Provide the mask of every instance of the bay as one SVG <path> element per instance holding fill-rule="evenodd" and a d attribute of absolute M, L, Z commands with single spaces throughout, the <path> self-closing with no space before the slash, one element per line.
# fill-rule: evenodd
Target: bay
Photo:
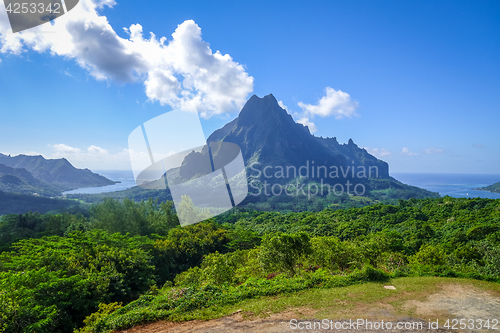
<path fill-rule="evenodd" d="M 462 197 L 475 197 L 500 199 L 500 193 L 493 193 L 486 191 L 473 190 L 476 188 L 488 186 L 500 181 L 500 174 L 455 174 L 433 173 L 391 173 L 391 176 L 405 184 L 411 185 L 426 189 L 430 191 L 437 192 L 442 196 L 446 195 L 457 198 Z M 130 170 L 103 170 L 95 172 L 115 181 L 120 181 L 120 183 L 102 187 L 81 188 L 65 192 L 62 194 L 94 194 L 105 193 L 124 190 L 136 186 L 132 171 Z"/>
<path fill-rule="evenodd" d="M 95 194 L 112 192 L 125 190 L 132 187 L 136 185 L 133 174 L 131 170 L 103 170 L 95 172 L 111 180 L 121 182 L 117 184 L 100 187 L 96 187 L 80 188 L 69 191 L 63 192 L 63 195 L 70 194 Z"/>
<path fill-rule="evenodd" d="M 474 197 L 500 199 L 500 193 L 493 193 L 486 191 L 473 190 L 476 188 L 488 186 L 500 181 L 500 174 L 454 174 L 432 173 L 392 173 L 391 176 L 405 184 L 416 186 L 430 191 L 437 192 L 442 196 L 448 196 L 457 198 L 466 197 L 476 198 Z"/>

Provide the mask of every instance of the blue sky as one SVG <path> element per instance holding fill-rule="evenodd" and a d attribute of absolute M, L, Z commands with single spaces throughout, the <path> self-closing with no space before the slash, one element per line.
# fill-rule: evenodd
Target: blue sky
<path fill-rule="evenodd" d="M 27 32 L 22 38 L 6 31 L 6 14 L 0 12 L 0 153 L 39 153 L 47 157 L 66 157 L 77 167 L 96 169 L 128 169 L 128 136 L 137 126 L 180 105 L 204 107 L 202 125 L 206 136 L 236 116 L 242 102 L 254 94 L 261 96 L 271 93 L 284 104 L 296 119 L 313 123 L 319 136 L 336 136 L 341 144 L 351 139 L 390 164 L 391 172 L 498 173 L 500 169 L 500 3 L 496 1 L 465 2 L 447 1 L 317 1 L 310 3 L 294 1 L 254 1 L 250 2 L 190 1 L 129 1 L 95 0 L 94 6 L 82 0 L 77 8 L 60 18 L 60 26 L 44 25 Z M 151 42 L 131 41 L 138 31 L 135 25 L 140 23 L 144 40 L 153 32 L 157 38 L 166 37 L 166 44 L 172 42 L 174 30 L 178 32 L 177 44 L 169 44 L 176 60 L 170 63 L 169 55 Z M 227 96 L 210 87 L 210 79 L 199 74 L 205 64 L 212 64 L 207 73 L 212 77 L 230 78 L 237 88 Z M 87 20 L 107 29 L 109 39 L 85 29 L 75 38 L 59 31 Z M 208 42 L 212 53 L 207 60 L 184 63 L 177 46 L 193 47 L 192 56 L 205 56 L 206 46 Z M 161 73 L 168 73 L 183 86 L 177 96 L 169 95 L 175 85 L 165 87 L 167 80 Z M 106 48 L 118 39 L 124 49 L 117 50 Z M 202 43 L 196 39 L 197 27 L 201 30 Z M 189 99 L 181 94 L 189 90 Z M 222 57 L 213 56 L 219 50 Z M 233 59 L 222 58 L 226 53 Z"/>

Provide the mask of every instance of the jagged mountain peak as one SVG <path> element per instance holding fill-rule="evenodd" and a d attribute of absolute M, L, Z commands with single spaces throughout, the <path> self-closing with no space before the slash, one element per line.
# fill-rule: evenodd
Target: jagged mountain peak
<path fill-rule="evenodd" d="M 263 122 L 267 123 L 272 122 L 279 122 L 287 124 L 295 123 L 293 120 L 292 116 L 279 106 L 278 102 L 272 93 L 261 98 L 255 95 L 252 96 L 247 102 L 241 111 L 238 117 L 238 126 L 249 126 L 262 125 Z"/>
<path fill-rule="evenodd" d="M 278 101 L 270 94 L 263 97 L 253 95 L 247 102 L 239 114 L 237 118 L 212 134 L 207 141 L 211 142 L 222 141 L 236 143 L 241 149 L 247 166 L 256 163 L 263 165 L 301 166 L 314 161 L 317 165 L 334 166 L 357 165 L 365 165 L 370 164 L 377 165 L 381 170 L 382 178 L 389 177 L 387 163 L 381 161 L 356 145 L 351 138 L 347 144 L 340 145 L 335 137 L 331 138 L 317 137 L 311 134 L 306 126 L 296 123 L 288 112 L 279 106 Z"/>

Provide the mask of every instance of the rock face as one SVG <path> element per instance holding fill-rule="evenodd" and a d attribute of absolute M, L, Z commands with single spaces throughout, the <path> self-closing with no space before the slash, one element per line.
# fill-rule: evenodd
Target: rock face
<path fill-rule="evenodd" d="M 241 149 L 247 167 L 258 164 L 262 168 L 268 166 L 272 168 L 279 166 L 283 167 L 292 166 L 298 167 L 309 165 L 344 168 L 362 166 L 367 167 L 377 167 L 378 173 L 373 172 L 372 177 L 390 179 L 388 164 L 371 155 L 365 150 L 360 148 L 351 140 L 346 144 L 339 144 L 335 138 L 327 138 L 317 137 L 311 134 L 306 126 L 296 123 L 290 114 L 280 107 L 274 96 L 270 94 L 262 98 L 253 95 L 244 106 L 237 118 L 212 134 L 209 138 L 208 142 L 231 142 L 237 144 Z M 350 178 L 347 174 L 345 178 Z"/>

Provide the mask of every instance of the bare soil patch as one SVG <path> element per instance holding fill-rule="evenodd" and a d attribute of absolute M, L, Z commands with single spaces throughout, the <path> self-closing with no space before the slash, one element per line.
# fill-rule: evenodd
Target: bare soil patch
<path fill-rule="evenodd" d="M 416 294 L 414 299 L 406 300 L 410 295 L 406 292 L 383 299 L 379 302 L 371 304 L 356 303 L 354 307 L 347 310 L 338 312 L 335 317 L 340 318 L 350 318 L 354 320 L 358 318 L 368 318 L 379 321 L 391 322 L 394 326 L 399 322 L 422 322 L 423 329 L 395 329 L 389 330 L 373 329 L 341 330 L 345 332 L 357 332 L 361 333 L 376 332 L 417 332 L 428 333 L 457 332 L 495 332 L 495 330 L 449 330 L 442 327 L 446 319 L 500 319 L 500 293 L 495 291 L 486 291 L 469 284 L 451 282 L 438 285 L 438 291 L 429 295 Z M 331 330 L 319 329 L 292 329 L 290 325 L 290 319 L 317 321 L 325 318 L 317 318 L 316 314 L 319 310 L 306 307 L 300 307 L 277 313 L 268 313 L 265 318 L 255 316 L 250 312 L 241 311 L 232 315 L 208 321 L 195 320 L 177 323 L 171 322 L 158 322 L 121 331 L 119 333 L 164 333 L 168 332 L 183 333 L 215 333 L 223 332 L 232 333 L 255 332 L 275 333 L 294 332 L 327 332 Z M 428 318 L 439 319 L 440 329 L 428 329 Z M 401 306 L 397 306 L 398 299 L 403 302 Z M 330 331 L 340 331 L 334 329 Z"/>

